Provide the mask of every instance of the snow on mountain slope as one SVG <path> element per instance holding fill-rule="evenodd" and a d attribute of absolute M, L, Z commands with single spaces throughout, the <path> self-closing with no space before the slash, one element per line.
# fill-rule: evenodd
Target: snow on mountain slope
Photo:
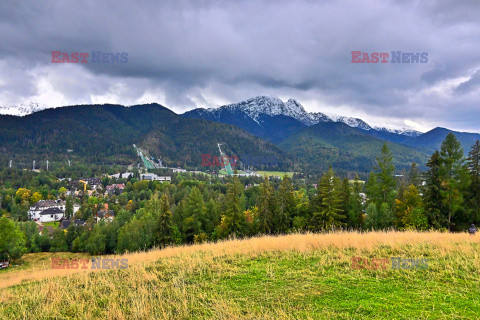
<path fill-rule="evenodd" d="M 359 128 L 365 130 L 371 130 L 372 128 L 371 126 L 366 123 L 366 122 L 358 118 L 347 117 L 343 116 L 329 115 L 330 118 L 335 122 L 342 122 L 350 126 L 350 127 L 354 127 Z"/>
<path fill-rule="evenodd" d="M 49 108 L 48 106 L 42 105 L 39 104 L 35 102 L 27 101 L 15 106 L 0 106 L 0 114 L 9 115 L 23 116 L 36 112 Z"/>
<path fill-rule="evenodd" d="M 349 117 L 326 114 L 319 112 L 311 113 L 307 112 L 301 104 L 292 98 L 285 102 L 277 98 L 260 96 L 243 101 L 239 103 L 222 106 L 218 108 L 200 109 L 196 109 L 199 115 L 205 112 L 210 113 L 213 117 L 219 120 L 221 111 L 227 110 L 246 113 L 252 119 L 258 123 L 258 118 L 260 114 L 264 114 L 272 116 L 279 115 L 289 116 L 299 121 L 308 126 L 321 122 L 341 122 L 346 124 L 351 127 L 359 128 L 365 130 L 374 129 L 364 121 L 358 118 Z M 417 133 L 412 130 L 398 130 L 397 134 L 414 135 Z M 395 133 L 394 131 L 387 131 L 396 129 L 385 129 L 384 131 Z M 383 128 L 375 128 L 375 130 L 383 130 Z"/>
<path fill-rule="evenodd" d="M 309 113 L 307 113 L 302 105 L 293 99 L 289 99 L 286 103 L 277 98 L 273 98 L 262 96 L 249 99 L 236 104 L 232 104 L 220 107 L 221 108 L 210 108 L 206 110 L 209 112 L 215 113 L 219 110 L 241 111 L 246 113 L 251 118 L 258 123 L 258 118 L 260 114 L 264 114 L 272 116 L 281 115 L 289 116 L 307 125 L 311 125 L 316 123 L 312 118 Z"/>
<path fill-rule="evenodd" d="M 382 127 L 375 127 L 372 129 L 379 131 L 381 131 L 396 134 L 408 136 L 412 137 L 416 137 L 422 134 L 422 132 L 406 128 L 401 129 L 397 129 Z"/>
<path fill-rule="evenodd" d="M 242 112 L 259 124 L 259 116 L 263 114 L 271 116 L 282 115 L 291 117 L 308 126 L 321 122 L 341 122 L 346 124 L 351 127 L 359 128 L 365 130 L 374 130 L 414 137 L 418 136 L 423 133 L 409 129 L 397 129 L 374 127 L 373 128 L 364 121 L 358 118 L 341 116 L 316 112 L 308 113 L 300 103 L 293 99 L 283 102 L 282 99 L 262 96 L 248 99 L 239 103 L 222 106 L 218 108 L 200 109 L 195 109 L 198 115 L 208 114 L 221 123 L 221 111 L 227 110 L 229 111 Z M 23 116 L 49 108 L 48 106 L 39 104 L 31 101 L 27 101 L 16 106 L 0 106 L 0 114 L 5 114 Z"/>

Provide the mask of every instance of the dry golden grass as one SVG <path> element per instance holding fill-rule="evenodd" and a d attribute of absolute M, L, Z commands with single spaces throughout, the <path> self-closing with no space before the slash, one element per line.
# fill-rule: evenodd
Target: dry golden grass
<path fill-rule="evenodd" d="M 331 247 L 340 249 L 349 248 L 370 250 L 381 245 L 388 245 L 394 249 L 407 244 L 415 244 L 422 243 L 435 245 L 446 253 L 454 248 L 458 250 L 470 250 L 470 243 L 480 243 L 480 235 L 474 236 L 464 233 L 418 232 L 411 231 L 403 232 L 390 231 L 386 232 L 370 232 L 366 233 L 350 232 L 344 232 L 320 234 L 293 234 L 282 236 L 265 236 L 239 240 L 235 239 L 213 243 L 209 243 L 171 247 L 143 252 L 130 253 L 119 255 L 105 256 L 105 258 L 127 258 L 129 266 L 140 264 L 144 265 L 160 259 L 174 256 L 193 257 L 192 253 L 205 253 L 211 258 L 227 255 L 235 255 L 240 254 L 248 256 L 264 252 L 279 251 L 294 251 L 302 253 Z M 51 269 L 51 262 L 47 261 L 41 265 L 36 265 L 33 270 L 23 270 L 16 272 L 0 273 L 0 288 L 9 287 L 26 281 L 39 280 L 47 278 L 72 275 L 78 273 L 101 272 L 105 270 L 89 269 Z M 86 256 L 74 256 L 78 258 Z"/>
<path fill-rule="evenodd" d="M 439 283 L 450 277 L 461 282 L 471 274 L 458 276 L 459 269 L 467 269 L 474 273 L 480 270 L 479 248 L 480 236 L 434 232 L 399 232 L 389 231 L 364 233 L 344 232 L 324 234 L 295 234 L 275 237 L 270 236 L 168 248 L 108 257 L 128 259 L 129 269 L 121 270 L 70 269 L 52 269 L 50 264 L 38 264 L 29 269 L 0 273 L 0 303 L 5 303 L 5 307 L 0 307 L 0 316 L 29 319 L 56 318 L 94 318 L 125 319 L 174 318 L 188 319 L 203 318 L 228 319 L 275 319 L 318 318 L 319 314 L 312 314 L 308 304 L 302 307 L 304 298 L 308 301 L 332 294 L 330 289 L 306 280 L 317 277 L 331 277 L 336 280 L 348 274 L 361 281 L 377 281 L 378 277 L 396 279 L 399 273 L 391 270 L 378 270 L 361 273 L 350 268 L 351 256 L 356 255 L 375 257 L 397 255 L 416 257 L 425 254 L 439 261 L 450 261 L 447 265 L 431 262 L 426 279 L 435 277 Z M 320 318 L 350 318 L 352 314 L 330 309 L 326 304 Z M 315 256 L 315 269 L 302 266 L 301 275 L 295 274 L 295 265 L 309 262 Z M 406 284 L 417 281 L 417 275 L 405 273 Z M 247 272 L 254 280 L 241 280 Z M 243 292 L 237 295 L 236 287 L 241 284 Z M 435 294 L 425 289 L 422 295 L 429 296 Z M 455 318 L 456 310 L 451 309 L 450 318 Z M 293 286 L 288 282 L 297 277 L 306 281 L 293 280 Z M 278 270 L 285 262 L 289 267 Z M 262 278 L 255 283 L 258 274 L 262 274 Z"/>

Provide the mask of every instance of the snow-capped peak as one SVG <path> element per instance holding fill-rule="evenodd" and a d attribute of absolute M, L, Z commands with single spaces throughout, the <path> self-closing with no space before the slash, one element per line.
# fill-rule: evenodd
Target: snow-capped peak
<path fill-rule="evenodd" d="M 207 112 L 216 113 L 216 111 L 224 109 L 244 112 L 252 119 L 258 123 L 258 118 L 260 114 L 264 114 L 272 116 L 279 115 L 283 115 L 291 117 L 299 121 L 308 126 L 316 124 L 320 122 L 342 122 L 352 127 L 357 127 L 365 130 L 369 130 L 372 128 L 361 119 L 334 115 L 327 115 L 320 112 L 308 113 L 302 105 L 294 99 L 290 99 L 285 102 L 277 98 L 262 96 L 251 98 L 242 102 L 223 106 L 217 109 L 213 108 L 207 109 Z"/>
<path fill-rule="evenodd" d="M 23 116 L 49 108 L 48 106 L 40 104 L 36 102 L 30 101 L 26 101 L 17 105 L 7 106 L 0 106 L 0 114 L 10 115 Z"/>
<path fill-rule="evenodd" d="M 277 98 L 273 98 L 264 96 L 260 96 L 240 102 L 236 104 L 232 104 L 221 107 L 222 108 L 232 110 L 240 110 L 244 112 L 255 121 L 258 121 L 258 117 L 260 114 L 264 114 L 272 116 L 283 115 L 292 117 L 302 122 L 308 122 L 309 120 L 308 114 L 300 103 L 292 99 L 285 102 Z"/>
<path fill-rule="evenodd" d="M 375 130 L 380 131 L 396 134 L 408 136 L 412 137 L 416 137 L 422 134 L 422 132 L 406 128 L 401 129 L 397 129 L 382 127 L 374 127 Z"/>
<path fill-rule="evenodd" d="M 359 128 L 365 130 L 371 130 L 372 128 L 371 126 L 361 119 L 357 118 L 341 116 L 329 114 L 330 119 L 335 122 L 341 122 L 346 124 L 351 127 Z"/>
<path fill-rule="evenodd" d="M 283 103 L 282 99 L 262 96 L 248 99 L 239 103 L 222 106 L 218 108 L 200 109 L 194 109 L 200 115 L 208 113 L 221 122 L 222 111 L 225 110 L 243 113 L 260 125 L 262 120 L 258 117 L 262 114 L 271 116 L 282 115 L 291 117 L 309 126 L 322 122 L 341 122 L 351 127 L 357 128 L 368 131 L 374 130 L 393 133 L 402 135 L 415 137 L 423 133 L 409 129 L 393 129 L 377 127 L 372 127 L 362 119 L 318 112 L 308 113 L 300 103 L 293 99 L 290 99 Z"/>
<path fill-rule="evenodd" d="M 309 113 L 304 110 L 304 108 L 300 103 L 293 99 L 290 99 L 285 102 L 277 98 L 262 96 L 257 97 L 248 99 L 239 103 L 227 105 L 218 108 L 211 108 L 207 109 L 208 112 L 215 113 L 219 110 L 226 109 L 226 110 L 239 111 L 246 113 L 249 117 L 258 123 L 258 117 L 262 114 L 273 116 L 282 115 L 291 117 L 298 120 L 306 125 L 311 125 L 319 122 Z"/>

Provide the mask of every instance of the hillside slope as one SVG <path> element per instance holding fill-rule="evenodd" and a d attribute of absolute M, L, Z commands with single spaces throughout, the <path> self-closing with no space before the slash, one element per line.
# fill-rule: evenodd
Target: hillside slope
<path fill-rule="evenodd" d="M 207 121 L 186 119 L 157 104 L 126 107 L 118 105 L 83 105 L 44 110 L 24 117 L 0 116 L 0 161 L 5 166 L 8 160 L 13 158 L 15 162 L 43 159 L 64 159 L 72 157 L 94 163 L 105 163 L 130 164 L 138 160 L 132 145 L 137 144 L 148 149 L 153 156 L 159 157 L 167 164 L 179 164 L 199 167 L 201 163 L 201 155 L 209 153 L 218 156 L 217 143 L 223 143 L 225 151 L 228 155 L 253 154 L 260 156 L 273 156 L 280 159 L 280 166 L 290 161 L 282 150 L 236 127 Z"/>
<path fill-rule="evenodd" d="M 318 166 L 324 170 L 331 166 L 339 170 L 354 170 L 358 172 L 369 172 L 375 164 L 376 157 L 379 155 L 384 140 L 365 134 L 364 130 L 350 127 L 343 123 L 333 122 L 327 122 L 317 124 L 304 129 L 279 144 L 280 147 L 289 152 L 295 154 L 306 163 Z M 427 154 L 424 150 L 418 149 L 395 143 L 388 144 L 394 157 L 394 163 L 399 170 L 407 168 L 413 162 L 422 165 L 427 161 Z"/>
<path fill-rule="evenodd" d="M 448 318 L 476 319 L 480 311 L 478 291 L 480 280 L 477 274 L 480 237 L 466 234 L 403 232 L 343 233 L 326 234 L 301 234 L 275 237 L 263 237 L 173 248 L 106 258 L 128 259 L 128 268 L 119 270 L 66 269 L 52 270 L 47 260 L 43 267 L 19 271 L 0 271 L 0 289 L 0 318 L 19 319 L 28 315 L 28 319 L 62 318 L 107 319 L 207 319 L 411 319 L 420 317 L 433 319 Z M 394 268 L 391 259 L 396 257 L 403 259 L 427 259 L 426 268 Z M 353 264 L 354 256 L 366 260 L 386 259 L 385 267 L 356 269 Z"/>

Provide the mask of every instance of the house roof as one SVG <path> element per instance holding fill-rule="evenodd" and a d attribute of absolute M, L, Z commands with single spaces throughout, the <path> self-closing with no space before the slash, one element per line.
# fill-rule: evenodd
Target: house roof
<path fill-rule="evenodd" d="M 62 206 L 65 205 L 65 201 L 59 200 L 41 200 L 39 201 L 33 205 L 37 210 L 43 208 L 58 206 Z"/>
<path fill-rule="evenodd" d="M 69 226 L 71 222 L 71 220 L 63 219 L 65 220 L 61 220 L 59 226 L 60 229 L 67 229 Z"/>
<path fill-rule="evenodd" d="M 59 227 L 59 228 L 63 229 L 67 229 L 70 225 L 71 223 L 72 225 L 72 220 L 64 219 L 65 220 L 61 220 Z M 73 225 L 79 226 L 83 226 L 85 225 L 85 221 L 78 219 L 77 219 L 73 221 Z"/>
<path fill-rule="evenodd" d="M 40 211 L 40 215 L 46 215 L 59 214 L 63 214 L 64 212 L 64 211 L 56 207 L 54 207 L 46 209 L 41 212 Z"/>

